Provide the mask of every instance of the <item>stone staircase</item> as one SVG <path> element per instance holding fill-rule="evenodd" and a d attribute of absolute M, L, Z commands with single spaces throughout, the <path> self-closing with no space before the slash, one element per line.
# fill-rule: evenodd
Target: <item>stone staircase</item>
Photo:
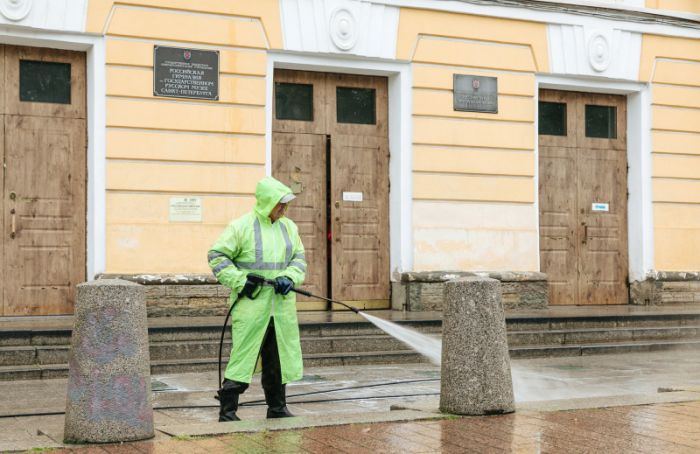
<path fill-rule="evenodd" d="M 508 314 L 507 321 L 509 347 L 512 358 L 568 356 L 650 351 L 668 349 L 700 349 L 700 307 L 697 311 L 675 313 L 667 311 L 636 314 L 595 315 Z M 302 321 L 300 327 L 306 367 L 420 362 L 424 359 L 366 321 L 349 319 L 345 321 Z M 71 328 L 69 324 L 44 328 L 3 326 L 0 330 L 0 380 L 12 380 L 63 377 L 67 375 Z M 156 374 L 216 369 L 221 320 L 217 317 L 190 323 L 168 323 L 168 319 L 161 319 L 149 328 L 151 364 L 152 373 Z M 430 334 L 439 335 L 441 328 L 441 320 L 433 313 L 421 319 L 395 320 L 399 324 Z M 227 358 L 229 344 L 225 343 L 224 354 Z"/>

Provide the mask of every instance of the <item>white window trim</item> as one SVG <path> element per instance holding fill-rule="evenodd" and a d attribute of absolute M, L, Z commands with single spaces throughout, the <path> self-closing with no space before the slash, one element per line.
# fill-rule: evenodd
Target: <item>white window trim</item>
<path fill-rule="evenodd" d="M 627 180 L 628 197 L 628 235 L 629 281 L 643 281 L 654 268 L 654 233 L 652 209 L 651 170 L 651 90 L 649 85 L 643 83 L 608 81 L 597 81 L 586 78 L 579 78 L 545 75 L 537 75 L 537 97 L 541 88 L 599 93 L 619 94 L 627 96 L 627 160 L 629 168 Z M 534 133 L 536 146 L 535 157 L 538 163 L 537 126 Z M 536 187 L 538 187 L 538 168 L 536 167 Z M 538 239 L 539 237 L 539 220 L 538 222 Z"/>
<path fill-rule="evenodd" d="M 390 188 L 389 202 L 390 242 L 390 268 L 392 278 L 398 273 L 411 270 L 413 265 L 412 186 L 412 73 L 410 64 L 405 62 L 362 59 L 339 56 L 325 56 L 283 52 L 269 52 L 266 81 L 267 85 L 266 118 L 266 174 L 271 175 L 273 81 L 274 69 L 288 69 L 384 76 L 388 77 L 389 148 L 390 152 L 389 170 Z"/>
<path fill-rule="evenodd" d="M 87 128 L 87 176 L 86 239 L 86 279 L 92 281 L 97 274 L 104 272 L 106 261 L 106 214 L 105 139 L 106 117 L 105 111 L 106 95 L 105 42 L 103 37 L 83 34 L 42 32 L 35 30 L 28 30 L 4 28 L 0 41 L 3 44 L 73 50 L 86 52 Z"/>

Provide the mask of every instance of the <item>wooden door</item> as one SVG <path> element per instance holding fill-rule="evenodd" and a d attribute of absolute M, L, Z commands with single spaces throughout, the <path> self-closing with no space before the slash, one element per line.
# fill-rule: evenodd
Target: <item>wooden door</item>
<path fill-rule="evenodd" d="M 306 288 L 315 293 L 350 303 L 363 308 L 389 308 L 389 250 L 388 195 L 387 78 L 281 70 L 275 72 L 275 92 L 273 110 L 273 175 L 291 187 L 299 198 L 290 205 L 288 216 L 299 224 L 305 247 L 313 251 L 313 262 L 308 263 Z M 301 309 L 315 309 L 326 306 L 312 305 L 309 299 L 299 298 Z"/>
<path fill-rule="evenodd" d="M 3 315 L 52 315 L 73 313 L 75 285 L 85 280 L 86 247 L 86 154 L 85 77 L 85 57 L 83 53 L 11 46 L 4 47 L 3 125 L 3 256 L 2 273 Z"/>
<path fill-rule="evenodd" d="M 334 298 L 365 307 L 376 307 L 389 298 L 388 260 L 389 240 L 388 223 L 388 194 L 380 189 L 387 189 L 388 165 L 386 141 L 382 138 L 358 135 L 337 135 L 332 138 L 332 183 L 331 196 L 333 200 L 331 208 L 332 256 L 332 285 Z"/>
<path fill-rule="evenodd" d="M 541 270 L 548 274 L 550 305 L 628 304 L 627 198 L 626 131 L 626 106 L 625 97 L 542 90 L 540 95 L 539 176 L 540 244 Z"/>
<path fill-rule="evenodd" d="M 539 191 L 540 255 L 541 270 L 548 275 L 549 299 L 550 304 L 577 304 L 579 239 L 578 234 L 577 204 L 573 203 L 577 192 L 576 179 L 576 169 L 577 163 L 576 144 L 577 110 L 574 103 L 576 98 L 566 92 L 553 92 L 542 90 L 540 94 L 540 103 L 546 102 L 558 105 L 564 109 L 565 118 L 560 128 L 561 135 L 543 134 L 539 136 Z"/>
<path fill-rule="evenodd" d="M 326 178 L 326 136 L 317 134 L 274 133 L 273 138 L 272 153 L 273 175 L 281 181 L 290 186 L 296 194 L 296 199 L 290 204 L 286 215 L 296 223 L 304 246 L 307 265 L 306 279 L 303 288 L 317 295 L 326 295 L 328 286 L 327 271 L 327 248 L 326 227 L 327 211 Z M 299 308 L 306 310 L 321 310 L 326 308 L 326 302 L 298 295 Z"/>
<path fill-rule="evenodd" d="M 629 304 L 628 277 L 627 171 L 626 142 L 626 99 L 621 96 L 584 94 L 580 93 L 577 105 L 579 118 L 587 118 L 586 109 L 591 107 L 615 109 L 614 138 L 587 137 L 585 121 L 578 129 L 578 191 L 579 223 L 581 230 L 581 247 L 579 255 L 580 268 L 579 273 L 578 304 Z"/>
<path fill-rule="evenodd" d="M 334 298 L 359 306 L 369 308 L 382 307 L 382 303 L 389 300 L 389 193 L 388 167 L 389 159 L 387 132 L 387 79 L 378 77 L 329 74 L 327 78 L 327 119 L 331 134 L 331 210 L 330 219 L 332 243 L 331 267 L 332 273 L 332 294 Z"/>

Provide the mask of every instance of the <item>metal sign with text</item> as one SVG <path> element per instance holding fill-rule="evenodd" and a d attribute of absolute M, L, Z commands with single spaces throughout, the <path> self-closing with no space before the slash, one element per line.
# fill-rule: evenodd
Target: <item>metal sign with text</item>
<path fill-rule="evenodd" d="M 154 84 L 153 88 L 154 96 L 214 100 L 219 100 L 219 51 L 202 50 L 161 46 L 155 45 L 154 50 Z"/>
<path fill-rule="evenodd" d="M 453 108 L 457 111 L 475 112 L 498 113 L 498 102 L 497 77 L 492 77 L 453 74 Z"/>

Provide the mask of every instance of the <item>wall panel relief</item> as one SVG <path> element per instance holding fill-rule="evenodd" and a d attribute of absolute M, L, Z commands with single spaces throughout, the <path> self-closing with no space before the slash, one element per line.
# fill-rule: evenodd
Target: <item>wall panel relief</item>
<path fill-rule="evenodd" d="M 280 2 L 285 50 L 291 50 L 309 52 L 336 53 L 385 58 L 395 58 L 399 12 L 399 8 L 395 7 L 354 0 L 281 0 Z"/>
<path fill-rule="evenodd" d="M 17 25 L 50 30 L 80 32 L 84 31 L 85 25 L 85 13 L 88 0 L 0 0 L 0 25 L 7 24 Z"/>
<path fill-rule="evenodd" d="M 558 74 L 594 76 L 637 81 L 639 69 L 639 60 L 641 49 L 641 34 L 614 28 L 607 28 L 599 26 L 549 24 L 548 30 L 551 73 Z"/>

